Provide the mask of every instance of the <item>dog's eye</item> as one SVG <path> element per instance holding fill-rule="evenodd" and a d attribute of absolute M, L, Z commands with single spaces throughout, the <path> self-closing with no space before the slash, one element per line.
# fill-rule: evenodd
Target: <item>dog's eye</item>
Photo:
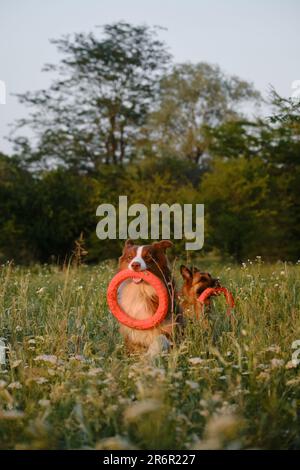
<path fill-rule="evenodd" d="M 133 256 L 128 256 L 127 259 L 129 261 L 131 261 L 133 258 Z"/>

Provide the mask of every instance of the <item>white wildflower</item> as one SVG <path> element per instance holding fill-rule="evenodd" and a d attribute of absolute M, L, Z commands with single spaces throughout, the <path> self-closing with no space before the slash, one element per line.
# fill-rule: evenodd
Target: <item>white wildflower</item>
<path fill-rule="evenodd" d="M 204 359 L 203 359 L 199 357 L 192 357 L 191 359 L 190 357 L 188 361 L 193 365 L 201 364 L 201 363 L 205 362 Z"/>
<path fill-rule="evenodd" d="M 0 410 L 0 420 L 11 420 L 20 419 L 24 417 L 24 413 L 20 411 L 14 410 L 4 411 Z"/>
<path fill-rule="evenodd" d="M 74 355 L 76 356 L 71 356 L 70 359 L 70 361 L 77 361 L 82 362 L 80 361 L 84 362 L 85 360 L 84 356 L 80 355 Z"/>
<path fill-rule="evenodd" d="M 102 372 L 104 370 L 101 368 L 92 368 L 88 371 L 87 375 L 90 376 L 95 376 Z"/>
<path fill-rule="evenodd" d="M 33 379 L 37 384 L 41 385 L 48 382 L 48 379 L 44 377 L 37 377 Z"/>
<path fill-rule="evenodd" d="M 299 386 L 300 382 L 300 377 L 294 379 L 292 379 L 286 382 L 286 385 L 291 386 L 295 385 L 298 386 Z"/>
<path fill-rule="evenodd" d="M 57 362 L 57 356 L 55 355 L 39 355 L 33 360 L 37 361 L 41 361 L 53 364 L 56 364 Z"/>
<path fill-rule="evenodd" d="M 297 367 L 300 363 L 300 361 L 297 359 L 293 359 L 287 363 L 285 367 L 286 369 L 297 368 Z"/>
<path fill-rule="evenodd" d="M 199 388 L 199 384 L 196 382 L 190 380 L 186 380 L 185 382 L 187 386 L 188 385 L 191 389 L 197 389 Z"/>
<path fill-rule="evenodd" d="M 42 287 L 36 290 L 37 295 L 38 294 L 42 294 L 45 290 L 45 287 Z"/>
<path fill-rule="evenodd" d="M 273 369 L 281 367 L 284 365 L 284 361 L 281 359 L 273 358 L 271 361 L 271 368 Z"/>
<path fill-rule="evenodd" d="M 40 399 L 38 402 L 39 405 L 46 408 L 46 407 L 50 406 L 50 400 L 44 399 Z"/>
<path fill-rule="evenodd" d="M 273 345 L 272 345 L 265 349 L 266 352 L 270 352 L 279 353 L 281 350 L 280 346 L 279 346 L 275 344 Z"/>
<path fill-rule="evenodd" d="M 9 389 L 21 389 L 22 387 L 21 383 L 19 382 L 11 382 L 8 386 Z"/>

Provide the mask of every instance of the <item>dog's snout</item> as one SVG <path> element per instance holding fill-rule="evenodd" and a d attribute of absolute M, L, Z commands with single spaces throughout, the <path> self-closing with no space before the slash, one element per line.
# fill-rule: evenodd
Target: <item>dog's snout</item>
<path fill-rule="evenodd" d="M 131 266 L 134 271 L 140 271 L 141 267 L 141 264 L 139 262 L 135 261 L 136 262 L 132 262 L 131 265 Z"/>

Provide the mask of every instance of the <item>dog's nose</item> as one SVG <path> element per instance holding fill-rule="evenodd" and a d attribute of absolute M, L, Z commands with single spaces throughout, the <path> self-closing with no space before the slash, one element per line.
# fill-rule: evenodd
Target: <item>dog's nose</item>
<path fill-rule="evenodd" d="M 132 261 L 131 266 L 134 271 L 140 271 L 141 267 L 141 264 L 138 262 L 133 262 Z"/>

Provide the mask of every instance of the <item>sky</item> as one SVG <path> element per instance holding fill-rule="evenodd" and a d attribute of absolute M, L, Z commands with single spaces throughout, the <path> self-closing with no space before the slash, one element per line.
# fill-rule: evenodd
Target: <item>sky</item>
<path fill-rule="evenodd" d="M 45 63 L 56 63 L 61 59 L 54 46 L 48 40 L 69 33 L 95 31 L 95 26 L 122 20 L 135 24 L 159 25 L 167 29 L 160 33 L 160 38 L 167 43 L 175 62 L 198 62 L 205 61 L 220 65 L 224 72 L 238 76 L 253 83 L 257 89 L 266 95 L 271 84 L 283 96 L 290 96 L 292 92 L 291 85 L 294 80 L 300 79 L 300 59 L 299 55 L 300 35 L 300 0 L 117 0 L 0 0 L 0 86 L 4 81 L 6 88 L 6 104 L 0 104 L 0 151 L 10 154 L 12 147 L 5 139 L 10 130 L 9 124 L 28 114 L 29 110 L 19 103 L 13 94 L 47 87 L 51 79 L 48 73 L 42 72 L 42 68 Z"/>

